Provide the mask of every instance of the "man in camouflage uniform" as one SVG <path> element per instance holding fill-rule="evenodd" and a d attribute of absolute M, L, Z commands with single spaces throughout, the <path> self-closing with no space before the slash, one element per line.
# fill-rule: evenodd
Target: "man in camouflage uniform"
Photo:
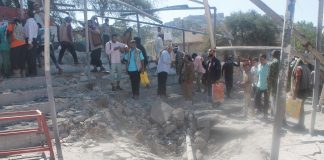
<path fill-rule="evenodd" d="M 275 109 L 276 95 L 277 87 L 277 83 L 279 72 L 279 67 L 280 51 L 278 50 L 274 50 L 272 53 L 272 60 L 270 64 L 269 65 L 268 85 L 269 93 L 270 93 L 271 105 L 271 113 L 274 117 Z"/>
<path fill-rule="evenodd" d="M 179 75 L 180 75 L 181 70 L 183 63 L 184 53 L 178 50 L 178 46 L 175 46 L 173 50 L 173 51 L 175 55 L 175 60 L 176 74 Z"/>

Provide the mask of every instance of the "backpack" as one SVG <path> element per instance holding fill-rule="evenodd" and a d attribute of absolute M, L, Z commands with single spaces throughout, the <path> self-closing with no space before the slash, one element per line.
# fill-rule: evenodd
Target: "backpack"
<path fill-rule="evenodd" d="M 16 39 L 21 41 L 25 41 L 26 36 L 25 35 L 24 29 L 22 25 L 23 24 L 17 23 L 14 28 L 13 33 L 13 34 L 15 38 Z"/>
<path fill-rule="evenodd" d="M 302 64 L 304 65 L 301 65 L 302 69 L 302 75 L 300 85 L 300 89 L 307 90 L 307 91 L 311 91 L 313 89 L 312 86 L 312 82 L 311 84 L 312 78 L 311 72 L 309 68 L 306 64 Z"/>

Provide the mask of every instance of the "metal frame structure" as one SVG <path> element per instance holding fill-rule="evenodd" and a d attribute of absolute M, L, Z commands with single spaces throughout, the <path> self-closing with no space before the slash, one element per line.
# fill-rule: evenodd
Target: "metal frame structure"
<path fill-rule="evenodd" d="M 3 156 L 15 155 L 20 154 L 27 153 L 40 152 L 49 151 L 50 153 L 50 159 L 53 160 L 55 159 L 54 153 L 48 127 L 45 120 L 45 116 L 38 110 L 33 110 L 35 111 L 30 111 L 10 112 L 4 112 L 0 113 L 0 121 L 6 121 L 25 120 L 29 120 L 36 119 L 38 124 L 37 128 L 24 129 L 18 130 L 14 130 L 4 131 L 0 132 L 0 136 L 10 136 L 17 135 L 34 134 L 32 133 L 40 134 L 44 134 L 46 139 L 47 146 L 39 146 L 26 148 L 22 148 L 10 150 L 0 151 L 0 155 Z"/>

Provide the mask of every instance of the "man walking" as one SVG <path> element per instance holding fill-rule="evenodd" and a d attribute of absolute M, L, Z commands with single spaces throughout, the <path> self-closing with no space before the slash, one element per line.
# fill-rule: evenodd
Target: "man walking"
<path fill-rule="evenodd" d="M 255 99 L 255 105 L 259 114 L 263 112 L 264 116 L 264 118 L 267 118 L 269 106 L 269 99 L 268 86 L 267 79 L 269 71 L 269 65 L 267 64 L 266 55 L 264 54 L 260 56 L 260 63 L 258 66 L 257 70 L 258 78 L 257 89 Z M 264 97 L 263 100 L 264 100 L 263 105 L 261 101 L 262 93 Z"/>
<path fill-rule="evenodd" d="M 213 49 L 209 49 L 208 52 L 208 60 L 207 60 L 205 65 L 207 81 L 207 84 L 208 98 L 211 98 L 208 100 L 212 101 L 212 84 L 216 83 L 221 77 L 221 64 L 219 60 L 215 57 L 215 50 Z"/>
<path fill-rule="evenodd" d="M 194 61 L 194 66 L 195 78 L 197 89 L 198 92 L 202 92 L 203 87 L 202 85 L 202 81 L 203 73 L 204 75 L 206 71 L 204 67 L 203 68 L 203 64 L 204 60 L 202 56 L 198 55 L 195 52 L 192 56 L 192 57 Z"/>
<path fill-rule="evenodd" d="M 24 27 L 26 37 L 27 47 L 28 48 L 27 53 L 27 57 L 28 75 L 31 76 L 37 76 L 37 67 L 36 63 L 37 45 L 38 26 L 34 18 L 34 13 L 31 11 L 29 11 L 28 14 L 28 18 Z"/>
<path fill-rule="evenodd" d="M 300 112 L 300 114 L 298 122 L 296 126 L 294 126 L 294 129 L 303 131 L 304 129 L 305 131 L 304 119 L 305 121 L 304 103 L 309 94 L 310 96 L 311 94 L 312 88 L 310 83 L 311 75 L 310 69 L 308 67 L 300 58 L 298 58 L 293 69 L 292 74 L 292 98 L 294 99 L 298 98 L 302 100 L 302 104 Z"/>
<path fill-rule="evenodd" d="M 268 85 L 268 91 L 270 92 L 271 104 L 271 115 L 275 116 L 274 115 L 275 112 L 276 114 L 275 108 L 276 94 L 277 88 L 277 84 L 279 72 L 279 67 L 280 51 L 278 50 L 276 50 L 272 52 L 272 61 L 269 65 Z"/>
<path fill-rule="evenodd" d="M 224 60 L 225 62 L 222 68 L 222 75 L 225 76 L 226 93 L 227 97 L 230 98 L 231 98 L 231 93 L 233 86 L 233 80 L 234 66 L 238 67 L 240 66 L 240 62 L 238 57 L 238 62 L 237 64 L 233 61 L 233 57 L 230 57 L 227 55 L 226 54 Z"/>
<path fill-rule="evenodd" d="M 122 70 L 121 57 L 121 50 L 125 49 L 126 45 L 117 41 L 117 34 L 113 34 L 112 36 L 112 40 L 111 41 L 106 43 L 105 50 L 106 48 L 106 54 L 108 55 L 111 66 L 111 72 L 110 72 L 112 75 L 112 84 L 111 82 L 112 87 L 112 91 L 121 90 L 123 89 L 120 86 L 121 74 Z"/>
<path fill-rule="evenodd" d="M 93 72 L 98 72 L 97 68 L 100 68 L 100 71 L 104 73 L 105 69 L 102 64 L 101 57 L 102 44 L 102 40 L 99 27 L 99 24 L 96 16 L 93 16 L 89 22 L 89 40 L 90 44 L 91 56 L 90 64 L 94 66 L 93 70 L 90 71 Z"/>
<path fill-rule="evenodd" d="M 102 24 L 101 30 L 104 43 L 105 44 L 110 41 L 111 34 L 111 30 L 109 24 L 109 19 L 107 18 L 105 18 L 105 22 L 106 23 Z"/>
<path fill-rule="evenodd" d="M 71 24 L 72 20 L 70 17 L 66 17 L 64 20 L 64 23 L 60 26 L 59 31 L 59 40 L 61 47 L 61 49 L 59 53 L 59 57 L 58 60 L 59 64 L 63 64 L 62 61 L 65 50 L 68 49 L 68 50 L 72 55 L 74 60 L 74 64 L 79 64 L 77 55 L 73 45 L 72 30 Z"/>
<path fill-rule="evenodd" d="M 171 56 L 172 50 L 173 50 L 172 46 L 168 46 L 166 50 L 163 50 L 161 55 L 160 55 L 157 67 L 158 79 L 158 89 L 157 94 L 160 96 L 166 96 L 166 83 L 168 76 L 168 74 L 170 70 L 172 61 Z"/>
<path fill-rule="evenodd" d="M 129 50 L 125 55 L 124 58 L 127 62 L 126 64 L 126 68 L 127 70 L 131 81 L 132 93 L 134 99 L 138 99 L 139 97 L 140 79 L 140 72 L 143 72 L 144 70 L 144 57 L 140 50 L 135 47 L 135 40 L 131 40 L 129 44 L 130 49 Z"/>

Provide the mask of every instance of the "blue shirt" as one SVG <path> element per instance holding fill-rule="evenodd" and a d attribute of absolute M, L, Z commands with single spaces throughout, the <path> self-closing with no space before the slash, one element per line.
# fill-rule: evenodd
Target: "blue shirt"
<path fill-rule="evenodd" d="M 264 65 L 259 64 L 257 69 L 258 79 L 257 87 L 262 90 L 266 90 L 268 89 L 267 82 L 268 75 L 269 71 L 269 66 L 268 64 L 264 64 Z"/>
<path fill-rule="evenodd" d="M 157 72 L 159 73 L 161 72 L 165 72 L 169 73 L 171 66 L 172 61 L 170 53 L 166 50 L 163 50 L 158 62 L 157 68 Z"/>
<path fill-rule="evenodd" d="M 138 71 L 139 69 L 137 67 L 135 58 L 134 53 L 135 53 L 135 49 L 134 48 L 130 50 L 130 60 L 128 60 L 128 54 L 125 54 L 124 57 L 125 60 L 129 61 L 128 70 L 128 71 L 132 72 L 134 71 Z M 141 51 L 140 53 L 140 57 L 139 57 L 142 62 L 144 59 L 144 57 Z"/>

